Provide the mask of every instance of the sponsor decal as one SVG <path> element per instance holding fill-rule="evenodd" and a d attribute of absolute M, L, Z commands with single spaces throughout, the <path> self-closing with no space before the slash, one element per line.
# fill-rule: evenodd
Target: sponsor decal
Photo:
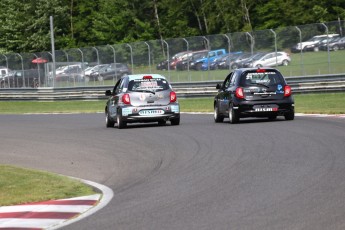
<path fill-rule="evenodd" d="M 129 116 L 127 115 L 131 114 L 132 110 L 132 108 L 128 108 L 130 107 L 126 108 L 123 108 L 122 111 L 122 116 Z"/>
<path fill-rule="evenodd" d="M 254 93 L 254 95 L 276 95 L 276 92 L 261 92 L 259 93 Z"/>
<path fill-rule="evenodd" d="M 175 113 L 179 113 L 180 112 L 179 107 L 178 105 L 172 105 L 171 107 L 171 111 Z"/>
<path fill-rule="evenodd" d="M 140 94 L 140 99 L 141 101 L 145 101 L 146 97 L 145 94 Z"/>
<path fill-rule="evenodd" d="M 283 88 L 281 84 L 279 84 L 277 85 L 277 89 L 276 93 L 281 94 L 285 93 L 284 92 Z"/>
<path fill-rule="evenodd" d="M 139 113 L 139 115 L 145 116 L 156 115 L 160 115 L 164 114 L 164 111 L 162 110 L 141 110 Z"/>

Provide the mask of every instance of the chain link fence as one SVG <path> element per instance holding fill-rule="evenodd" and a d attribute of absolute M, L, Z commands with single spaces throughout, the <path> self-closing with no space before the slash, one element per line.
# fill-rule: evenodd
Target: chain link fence
<path fill-rule="evenodd" d="M 0 72 L 1 88 L 44 87 L 51 87 L 55 88 L 68 87 L 114 85 L 117 80 L 126 74 L 162 74 L 172 82 L 188 82 L 217 80 L 224 79 L 225 75 L 233 68 L 255 65 L 253 63 L 259 66 L 272 66 L 279 69 L 286 76 L 304 76 L 326 74 L 340 74 L 345 73 L 345 42 L 344 33 L 345 25 L 344 21 L 335 21 L 333 22 L 312 24 L 249 32 L 241 32 L 213 35 L 150 41 L 63 50 L 55 51 L 55 64 L 51 52 L 30 53 L 16 53 L 0 54 Z M 255 62 L 255 56 L 263 56 L 269 53 L 273 54 L 269 57 L 274 61 L 270 63 L 266 55 L 263 59 Z M 285 61 L 279 59 L 280 52 L 287 56 Z"/>

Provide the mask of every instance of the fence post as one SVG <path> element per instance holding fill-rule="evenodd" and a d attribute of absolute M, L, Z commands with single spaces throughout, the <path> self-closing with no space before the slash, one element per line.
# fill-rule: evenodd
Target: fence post
<path fill-rule="evenodd" d="M 167 42 L 164 40 L 161 41 L 164 42 L 166 44 L 167 48 L 167 62 L 168 74 L 169 82 L 170 80 L 170 61 L 169 50 L 169 46 L 168 42 Z"/>
<path fill-rule="evenodd" d="M 147 42 L 143 42 L 147 45 L 148 49 L 148 57 L 149 69 L 150 73 L 152 73 L 151 66 L 151 52 L 149 44 Z"/>
<path fill-rule="evenodd" d="M 276 66 L 278 66 L 277 50 L 277 37 L 275 31 L 272 29 L 269 30 L 274 34 L 275 45 L 274 43 L 275 49 L 276 62 Z"/>
<path fill-rule="evenodd" d="M 210 80 L 210 67 L 209 56 L 209 52 L 208 51 L 207 57 L 208 72 L 208 80 Z M 208 39 L 207 40 L 206 36 L 203 36 L 203 39 L 206 41 L 207 49 L 209 51 L 211 50 L 210 43 Z"/>
<path fill-rule="evenodd" d="M 245 33 L 250 37 L 251 41 L 251 55 L 253 55 L 254 41 L 253 36 L 248 32 Z"/>
<path fill-rule="evenodd" d="M 187 52 L 187 64 L 188 78 L 191 83 L 191 75 L 189 71 L 189 59 L 188 55 L 189 49 L 189 43 L 187 39 L 185 38 L 181 38 L 186 42 Z"/>
<path fill-rule="evenodd" d="M 115 48 L 112 46 L 108 44 L 107 46 L 111 48 L 113 52 L 114 62 L 115 67 L 116 67 L 116 55 Z M 115 68 L 115 75 L 117 75 L 117 69 Z M 113 84 L 115 84 L 115 80 L 113 78 Z"/>
<path fill-rule="evenodd" d="M 302 75 L 306 74 L 304 72 L 304 62 L 303 57 L 302 42 L 302 33 L 300 29 L 296 26 L 294 27 L 298 30 L 299 34 L 300 42 L 300 46 L 301 62 L 301 71 Z"/>
<path fill-rule="evenodd" d="M 38 80 L 39 78 L 38 86 L 40 86 L 41 79 L 40 74 L 40 72 L 39 63 L 35 63 L 37 64 L 38 72 Z M 33 53 L 33 54 L 36 58 L 37 60 L 38 58 L 38 56 L 37 55 Z M 33 82 L 34 86 L 35 89 L 35 82 Z"/>
<path fill-rule="evenodd" d="M 230 37 L 225 34 L 222 36 L 225 36 L 227 38 L 228 44 L 228 56 L 230 62 L 231 45 L 231 42 Z M 229 71 L 231 71 L 231 66 L 229 61 Z"/>
<path fill-rule="evenodd" d="M 321 23 L 321 25 L 323 25 L 325 27 L 327 36 L 326 40 L 327 42 L 327 47 L 328 61 L 328 73 L 330 73 L 330 59 L 329 44 L 329 32 L 328 27 L 324 24 L 326 23 Z"/>
<path fill-rule="evenodd" d="M 22 81 L 23 87 L 26 87 L 25 82 L 25 76 L 24 69 L 23 58 L 19 53 L 15 53 L 20 57 L 21 61 L 22 67 L 22 79 L 23 83 Z"/>
<path fill-rule="evenodd" d="M 134 74 L 133 58 L 133 53 L 132 46 L 127 43 L 126 46 L 128 46 L 130 48 L 131 60 L 132 73 Z M 116 63 L 115 65 L 115 70 L 116 68 Z"/>

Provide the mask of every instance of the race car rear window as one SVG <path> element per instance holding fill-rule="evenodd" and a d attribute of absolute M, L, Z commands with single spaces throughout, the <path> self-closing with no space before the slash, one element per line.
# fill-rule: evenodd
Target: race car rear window
<path fill-rule="evenodd" d="M 248 72 L 243 73 L 241 77 L 241 85 L 244 86 L 251 86 L 259 84 L 264 85 L 270 86 L 271 85 L 283 84 L 285 83 L 283 78 L 281 74 L 278 72 L 269 70 L 266 72 L 258 72 L 254 71 Z"/>
<path fill-rule="evenodd" d="M 169 89 L 169 83 L 164 79 L 158 78 L 154 78 L 152 79 L 141 79 L 131 80 L 128 85 L 128 90 L 131 91 L 137 91 L 139 92 L 145 90 L 155 91 L 153 92 L 161 91 Z"/>

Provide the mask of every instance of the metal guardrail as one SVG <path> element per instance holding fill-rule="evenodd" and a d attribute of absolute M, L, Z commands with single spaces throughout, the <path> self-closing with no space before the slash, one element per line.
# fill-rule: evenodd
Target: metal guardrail
<path fill-rule="evenodd" d="M 11 100 L 20 100 L 18 101 L 31 100 L 49 101 L 60 100 L 99 100 L 106 99 L 105 90 L 112 89 L 114 86 L 100 86 L 96 87 L 82 87 L 60 88 L 27 88 L 5 89 L 0 89 L 0 101 Z M 314 76 L 292 77 L 286 77 L 287 82 L 291 86 L 294 93 L 309 93 L 332 92 L 338 92 L 342 91 L 345 92 L 345 74 L 340 74 L 336 75 L 324 75 Z M 179 98 L 211 97 L 215 95 L 217 91 L 215 87 L 217 83 L 222 83 L 222 81 L 204 81 L 200 82 L 187 82 L 171 83 Z"/>

